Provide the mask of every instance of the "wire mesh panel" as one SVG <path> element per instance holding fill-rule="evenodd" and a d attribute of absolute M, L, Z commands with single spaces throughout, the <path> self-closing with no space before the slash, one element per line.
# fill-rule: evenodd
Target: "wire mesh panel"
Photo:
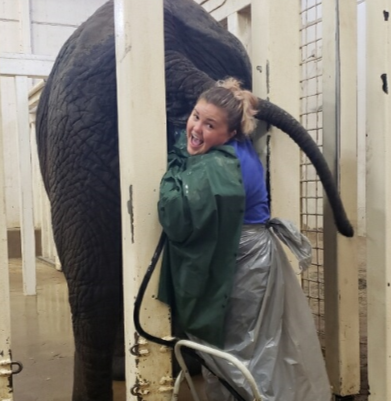
<path fill-rule="evenodd" d="M 323 257 L 324 250 L 323 239 L 323 190 L 314 168 L 306 156 L 302 152 L 301 159 L 301 230 L 311 241 L 313 248 L 313 255 L 311 267 L 302 275 L 302 283 L 303 289 L 308 298 L 315 321 L 322 346 L 324 346 L 324 290 Z M 301 0 L 301 7 L 301 122 L 321 149 L 323 144 L 322 119 L 322 6 L 321 0 Z"/>

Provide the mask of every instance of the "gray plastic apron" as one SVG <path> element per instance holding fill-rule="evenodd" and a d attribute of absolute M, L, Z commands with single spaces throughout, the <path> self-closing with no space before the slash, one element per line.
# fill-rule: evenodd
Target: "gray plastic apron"
<path fill-rule="evenodd" d="M 287 245 L 299 260 L 300 269 L 304 271 L 311 263 L 311 246 L 307 238 L 302 235 L 292 223 L 278 219 L 272 219 L 266 228 L 264 225 L 245 225 L 242 230 L 233 289 L 225 324 L 226 337 L 224 350 L 240 359 L 248 368 L 254 377 L 264 401 L 330 401 L 331 397 L 330 387 L 311 311 L 295 274 L 278 239 Z M 208 366 L 219 375 L 228 381 L 246 400 L 252 400 L 251 390 L 239 371 L 225 361 L 202 354 Z M 207 398 L 211 401 L 234 400 L 232 396 L 209 371 L 204 371 Z M 208 345 L 193 336 L 188 336 L 194 341 Z"/>

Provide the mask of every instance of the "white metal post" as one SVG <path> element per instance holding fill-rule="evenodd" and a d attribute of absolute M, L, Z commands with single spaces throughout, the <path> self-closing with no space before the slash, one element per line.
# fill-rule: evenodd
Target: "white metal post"
<path fill-rule="evenodd" d="M 40 191 L 40 196 L 41 202 L 40 206 L 41 210 L 41 236 L 42 250 L 42 254 L 43 258 L 49 258 L 48 243 L 49 242 L 48 237 L 48 210 L 50 207 L 45 190 L 43 185 L 39 187 Z"/>
<path fill-rule="evenodd" d="M 217 21 L 221 21 L 226 18 L 227 18 L 233 13 L 242 10 L 251 4 L 252 0 L 217 0 L 219 1 L 213 0 L 196 0 L 196 2 L 202 5 L 204 9 L 214 17 Z"/>
<path fill-rule="evenodd" d="M 247 52 L 251 55 L 251 22 L 250 13 L 246 13 L 237 11 L 227 16 L 227 23 L 228 31 L 235 35 L 241 42 L 244 46 Z"/>
<path fill-rule="evenodd" d="M 299 3 L 294 1 L 288 2 L 284 0 L 263 1 L 253 0 L 251 5 L 252 25 L 252 47 L 253 85 L 254 93 L 264 99 L 268 99 L 281 107 L 298 119 L 300 111 L 300 30 Z M 272 208 L 272 216 L 287 218 L 300 227 L 300 150 L 287 135 L 274 127 L 270 128 L 271 141 L 270 176 Z"/>
<path fill-rule="evenodd" d="M 19 76 L 28 76 L 32 78 L 46 78 L 50 73 L 55 59 L 51 56 L 43 56 L 31 54 L 9 53 L 0 53 L 0 75 L 12 77 Z"/>
<path fill-rule="evenodd" d="M 367 66 L 366 83 L 367 105 L 367 178 L 366 196 L 367 204 L 367 293 L 368 311 L 367 315 L 368 337 L 368 378 L 370 389 L 369 401 L 380 401 L 391 400 L 391 248 L 390 244 L 391 238 L 391 99 L 391 0 L 371 0 L 366 3 L 367 17 L 367 41 Z"/>
<path fill-rule="evenodd" d="M 10 299 L 8 261 L 7 234 L 7 226 L 5 202 L 5 188 L 4 167 L 3 128 L 1 94 L 1 84 L 0 86 L 0 401 L 12 401 L 12 382 L 9 375 L 5 373 L 11 369 L 10 361 L 11 347 L 11 338 Z"/>
<path fill-rule="evenodd" d="M 353 225 L 357 230 L 357 68 L 357 0 L 335 0 L 323 3 L 323 152 L 333 174 L 349 218 Z M 334 394 L 345 396 L 359 393 L 360 385 L 358 279 L 356 238 L 349 239 L 338 234 L 330 207 L 325 196 L 324 225 L 325 326 L 326 363 Z"/>
<path fill-rule="evenodd" d="M 30 111 L 29 117 L 30 123 L 30 137 L 31 151 L 32 173 L 33 205 L 33 215 L 35 224 L 35 228 L 41 228 L 41 199 L 40 195 L 41 195 L 39 188 L 40 188 L 41 175 L 39 167 L 38 155 L 36 141 L 36 125 L 35 119 L 36 115 Z"/>
<path fill-rule="evenodd" d="M 158 241 L 161 230 L 157 216 L 157 205 L 160 181 L 166 169 L 166 138 L 163 27 L 163 0 L 144 2 L 141 8 L 139 0 L 115 0 L 115 11 L 117 75 L 121 185 L 123 252 L 123 270 L 124 286 L 127 400 L 136 399 L 130 391 L 146 400 L 169 400 L 171 390 L 166 378 L 171 376 L 171 352 L 162 352 L 160 346 L 142 341 L 135 330 L 133 322 L 133 305 L 140 284 Z M 171 334 L 168 309 L 155 299 L 157 274 L 155 274 L 145 298 L 142 308 L 141 319 L 145 329 L 162 338 Z M 138 342 L 141 356 L 135 358 L 128 350 Z"/>
<path fill-rule="evenodd" d="M 21 233 L 21 238 L 23 277 L 23 286 L 25 295 L 36 295 L 36 280 L 35 241 L 33 211 L 32 180 L 31 154 L 29 120 L 28 95 L 28 78 L 19 76 L 15 78 L 15 82 L 17 105 L 17 118 L 18 134 L 19 156 L 20 188 L 20 211 Z"/>
<path fill-rule="evenodd" d="M 359 179 L 357 185 L 358 198 L 357 217 L 357 235 L 362 236 L 366 236 L 366 149 L 366 64 L 367 57 L 366 54 L 366 0 L 358 1 L 357 10 L 357 56 L 358 60 L 357 67 L 357 146 L 358 174 Z"/>
<path fill-rule="evenodd" d="M 61 265 L 59 260 L 54 242 L 51 221 L 50 205 L 44 186 L 39 166 L 39 162 L 37 154 L 37 148 L 35 138 L 35 123 L 37 107 L 42 90 L 45 84 L 43 80 L 42 80 L 31 89 L 29 93 L 30 127 L 30 133 L 32 154 L 33 188 L 35 215 L 37 218 L 35 223 L 39 222 L 38 226 L 41 228 L 41 239 L 42 257 L 53 263 L 56 269 L 61 271 Z"/>

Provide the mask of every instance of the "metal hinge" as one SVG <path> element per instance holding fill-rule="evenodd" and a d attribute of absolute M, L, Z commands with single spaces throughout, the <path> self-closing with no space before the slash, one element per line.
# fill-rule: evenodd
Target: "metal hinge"
<path fill-rule="evenodd" d="M 138 379 L 136 384 L 132 387 L 130 391 L 132 395 L 137 396 L 149 395 L 150 391 L 148 388 L 150 387 L 150 382 L 147 381 L 142 379 Z"/>
<path fill-rule="evenodd" d="M 174 379 L 170 376 L 164 376 L 160 379 L 159 384 L 162 386 L 160 386 L 158 391 L 161 393 L 164 393 L 171 392 L 174 390 L 174 386 L 173 385 Z"/>
<path fill-rule="evenodd" d="M 145 356 L 149 355 L 150 352 L 148 348 L 148 341 L 142 338 L 141 338 L 137 341 L 139 342 L 130 348 L 130 353 L 134 356 L 141 357 L 141 356 L 145 357 Z"/>
<path fill-rule="evenodd" d="M 0 376 L 5 377 L 9 377 L 9 376 L 18 374 L 23 370 L 23 366 L 21 362 L 14 362 L 9 359 L 5 360 L 0 360 Z M 18 367 L 15 370 L 14 367 Z"/>

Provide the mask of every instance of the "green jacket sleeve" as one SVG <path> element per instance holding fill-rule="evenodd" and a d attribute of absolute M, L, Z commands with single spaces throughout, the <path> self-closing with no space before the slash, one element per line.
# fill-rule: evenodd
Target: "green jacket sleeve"
<path fill-rule="evenodd" d="M 159 287 L 159 299 L 171 306 L 183 330 L 215 345 L 223 346 L 223 327 L 226 304 L 231 290 L 244 210 L 244 194 L 239 163 L 232 148 L 224 145 L 204 155 L 187 157 L 185 153 L 178 150 L 171 155 L 168 170 L 161 182 L 158 208 L 160 221 L 169 239 L 165 250 Z"/>

